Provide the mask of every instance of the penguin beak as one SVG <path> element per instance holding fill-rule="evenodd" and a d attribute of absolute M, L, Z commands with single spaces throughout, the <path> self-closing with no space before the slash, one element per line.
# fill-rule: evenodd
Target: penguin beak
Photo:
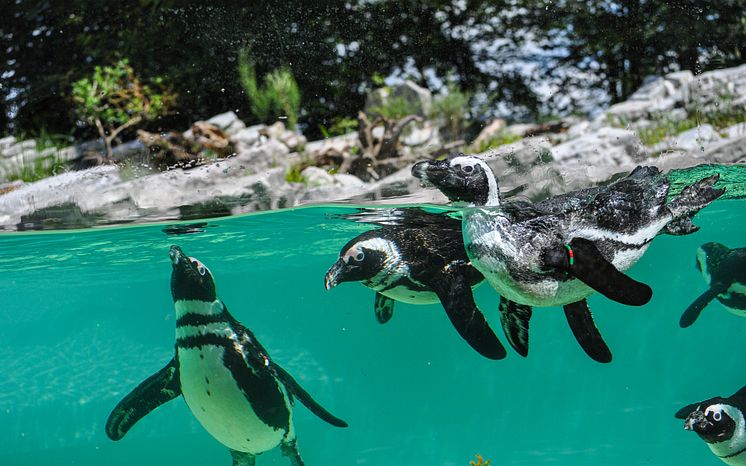
<path fill-rule="evenodd" d="M 438 186 L 450 172 L 450 166 L 448 162 L 444 160 L 440 161 L 433 161 L 427 160 L 416 163 L 412 168 L 412 175 L 420 180 L 422 184 L 426 184 Z"/>
<path fill-rule="evenodd" d="M 340 283 L 344 281 L 343 275 L 346 264 L 342 259 L 340 259 L 333 264 L 327 272 L 325 276 L 325 287 L 327 291 L 331 289 Z"/>
<path fill-rule="evenodd" d="M 708 428 L 712 426 L 712 423 L 709 421 L 701 410 L 697 410 L 693 412 L 686 418 L 684 426 L 685 430 L 693 431 L 697 433 L 705 432 Z"/>
<path fill-rule="evenodd" d="M 171 245 L 169 252 L 169 256 L 171 260 L 172 264 L 174 268 L 178 267 L 181 263 L 182 268 L 185 265 L 189 265 L 190 263 L 187 257 L 184 253 L 179 246 Z"/>

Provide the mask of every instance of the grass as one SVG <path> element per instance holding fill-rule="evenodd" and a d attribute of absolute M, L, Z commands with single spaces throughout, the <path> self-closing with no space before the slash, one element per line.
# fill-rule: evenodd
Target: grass
<path fill-rule="evenodd" d="M 306 185 L 307 181 L 303 175 L 301 174 L 302 168 L 299 164 L 290 168 L 286 173 L 285 180 L 290 183 L 302 183 Z"/>
<path fill-rule="evenodd" d="M 686 118 L 677 120 L 662 115 L 654 119 L 651 126 L 637 130 L 640 140 L 647 146 L 651 146 L 688 130 L 704 124 L 709 124 L 719 131 L 733 125 L 746 122 L 746 108 L 729 105 L 718 109 L 701 112 L 696 110 L 688 114 Z M 613 127 L 628 128 L 630 122 L 623 119 L 609 117 Z"/>
<path fill-rule="evenodd" d="M 503 131 L 501 131 L 489 139 L 480 143 L 478 147 L 474 148 L 478 153 L 482 153 L 500 146 L 510 144 L 518 141 L 523 139 L 521 135 L 513 134 Z"/>
<path fill-rule="evenodd" d="M 48 156 L 35 159 L 31 165 L 24 164 L 20 167 L 20 171 L 12 173 L 8 176 L 8 181 L 14 181 L 19 180 L 25 182 L 34 182 L 52 176 L 56 175 L 68 169 L 68 163 L 59 159 L 55 156 Z"/>

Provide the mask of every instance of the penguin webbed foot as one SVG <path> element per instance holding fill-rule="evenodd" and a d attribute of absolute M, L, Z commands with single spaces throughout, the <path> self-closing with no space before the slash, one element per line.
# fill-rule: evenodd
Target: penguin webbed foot
<path fill-rule="evenodd" d="M 255 466 L 256 456 L 252 454 L 229 449 L 232 457 L 232 466 Z"/>
<path fill-rule="evenodd" d="M 545 250 L 542 257 L 545 266 L 563 271 L 577 278 L 596 291 L 613 300 L 622 304 L 638 306 L 646 304 L 652 296 L 652 291 L 649 286 L 633 279 L 621 272 L 602 255 L 592 241 L 582 238 L 574 238 L 568 244 Z"/>
<path fill-rule="evenodd" d="M 507 299 L 501 296 L 499 306 L 501 323 L 506 337 L 509 343 L 517 353 L 524 357 L 528 356 L 529 346 L 529 325 L 532 314 L 532 307 L 527 305 L 523 305 Z"/>
<path fill-rule="evenodd" d="M 290 462 L 291 466 L 304 466 L 305 464 L 300 455 L 297 445 L 297 441 L 298 440 L 294 439 L 290 441 L 283 441 L 280 446 L 282 455 L 288 458 Z"/>
<path fill-rule="evenodd" d="M 395 301 L 391 298 L 387 297 L 380 293 L 376 292 L 375 297 L 374 308 L 376 320 L 381 324 L 385 324 L 392 318 L 394 310 Z"/>

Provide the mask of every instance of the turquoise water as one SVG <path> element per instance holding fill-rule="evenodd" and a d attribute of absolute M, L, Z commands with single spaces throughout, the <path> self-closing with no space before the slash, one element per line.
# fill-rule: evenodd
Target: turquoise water
<path fill-rule="evenodd" d="M 104 423 L 113 406 L 138 383 L 164 365 L 173 354 L 174 313 L 170 290 L 169 244 L 177 244 L 209 266 L 217 281 L 218 293 L 235 317 L 251 328 L 276 361 L 296 377 L 317 401 L 350 424 L 348 430 L 330 427 L 297 402 L 294 416 L 300 449 L 307 465 L 467 465 L 477 452 L 492 460 L 492 466 L 549 464 L 554 465 L 715 465 L 720 464 L 694 433 L 686 432 L 672 414 L 684 404 L 719 394 L 729 395 L 746 383 L 746 373 L 742 356 L 746 320 L 730 314 L 713 302 L 691 329 L 678 328 L 681 312 L 706 288 L 694 266 L 696 247 L 711 240 L 733 247 L 746 247 L 746 200 L 736 199 L 745 189 L 743 170 L 725 177 L 731 199 L 714 202 L 694 219 L 702 230 L 686 237 L 659 236 L 630 275 L 653 286 L 653 300 L 641 308 L 626 307 L 594 294 L 589 300 L 598 325 L 615 357 L 606 366 L 590 360 L 576 343 L 559 308 L 537 309 L 532 320 L 530 354 L 524 360 L 509 348 L 506 360 L 493 361 L 480 357 L 459 338 L 439 305 L 416 306 L 398 303 L 394 317 L 386 326 L 375 322 L 372 292 L 358 283 L 345 283 L 327 293 L 322 278 L 345 242 L 371 226 L 342 220 L 335 215 L 357 211 L 353 206 L 317 207 L 211 220 L 201 233 L 168 237 L 163 225 L 0 235 L 0 465 L 230 465 L 228 451 L 203 431 L 180 397 L 147 416 L 120 442 L 112 442 L 104 435 Z M 486 283 L 476 290 L 476 300 L 507 348 L 497 315 L 498 297 Z M 277 449 L 259 456 L 257 466 L 288 464 Z"/>

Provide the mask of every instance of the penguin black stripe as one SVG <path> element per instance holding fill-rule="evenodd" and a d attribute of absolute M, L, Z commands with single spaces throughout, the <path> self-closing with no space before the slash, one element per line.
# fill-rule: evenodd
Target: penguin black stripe
<path fill-rule="evenodd" d="M 209 333 L 176 338 L 176 348 L 189 349 L 195 348 L 198 349 L 208 345 L 223 347 L 227 347 L 235 343 L 235 340 L 225 336 Z"/>
<path fill-rule="evenodd" d="M 176 327 L 191 326 L 202 326 L 214 323 L 219 323 L 228 322 L 227 314 L 224 311 L 219 314 L 211 314 L 187 313 L 180 317 L 176 321 Z"/>

